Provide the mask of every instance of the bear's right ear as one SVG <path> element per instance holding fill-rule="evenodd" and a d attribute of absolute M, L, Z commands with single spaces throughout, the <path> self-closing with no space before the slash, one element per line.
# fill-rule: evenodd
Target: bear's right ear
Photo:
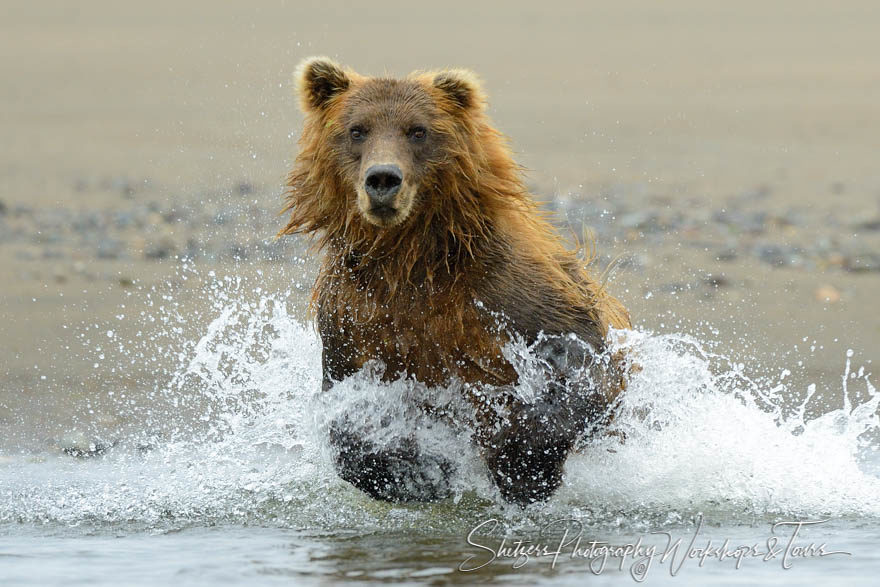
<path fill-rule="evenodd" d="M 326 57 L 312 57 L 302 61 L 296 71 L 296 84 L 303 111 L 307 112 L 325 109 L 331 100 L 348 89 L 351 84 L 351 80 L 349 76 L 338 64 Z"/>

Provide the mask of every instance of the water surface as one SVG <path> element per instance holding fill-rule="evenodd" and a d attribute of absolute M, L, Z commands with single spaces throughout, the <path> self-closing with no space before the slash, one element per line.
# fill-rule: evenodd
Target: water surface
<path fill-rule="evenodd" d="M 112 435 L 86 423 L 54 447 L 24 446 L 8 436 L 0 454 L 0 576 L 5 584 L 324 584 L 339 581 L 442 582 L 516 584 L 615 582 L 647 578 L 648 582 L 773 584 L 812 581 L 855 584 L 880 571 L 877 437 L 879 396 L 867 373 L 844 357 L 834 406 L 817 412 L 815 402 L 828 402 L 828 395 L 788 386 L 786 365 L 778 365 L 779 376 L 757 379 L 747 376 L 743 365 L 717 351 L 717 344 L 680 333 L 625 332 L 625 343 L 642 368 L 633 375 L 610 434 L 596 439 L 568 459 L 564 484 L 549 502 L 521 510 L 501 502 L 463 428 L 440 424 L 419 428 L 418 442 L 443 447 L 459 464 L 454 497 L 437 504 L 392 505 L 373 501 L 335 477 L 326 440 L 327 423 L 339 409 L 358 405 L 366 418 L 395 417 L 385 436 L 408 433 L 413 427 L 409 407 L 425 390 L 404 380 L 384 385 L 371 370 L 340 385 L 333 395 L 320 394 L 320 343 L 312 328 L 293 319 L 286 296 L 244 289 L 233 280 L 217 280 L 204 293 L 213 300 L 209 324 L 200 337 L 188 340 L 176 326 L 188 318 L 168 304 L 151 315 L 167 337 L 115 341 L 105 361 L 118 363 L 157 352 L 172 357 L 172 369 L 157 372 L 152 385 L 116 394 L 116 412 L 127 416 Z M 581 548 L 591 542 L 656 549 L 653 557 L 607 558 L 575 551 L 574 534 L 581 533 Z M 508 349 L 518 357 L 524 396 L 536 378 L 527 347 Z M 729 550 L 752 548 L 738 563 L 735 556 L 681 559 L 709 544 Z M 515 551 L 517 541 L 561 547 L 557 558 Z M 776 522 L 823 522 L 802 527 L 789 547 L 793 528 Z M 682 540 L 679 550 L 661 561 L 669 541 Z M 775 537 L 782 551 L 766 558 L 767 542 Z M 454 398 L 457 388 L 430 392 Z"/>

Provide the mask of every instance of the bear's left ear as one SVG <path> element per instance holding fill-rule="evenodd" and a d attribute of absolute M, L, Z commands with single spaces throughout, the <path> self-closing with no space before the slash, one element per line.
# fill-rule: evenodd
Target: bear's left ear
<path fill-rule="evenodd" d="M 351 84 L 351 80 L 347 72 L 340 66 L 328 58 L 324 57 L 312 57 L 301 62 L 296 71 L 296 83 L 301 102 L 301 106 L 304 112 L 325 109 L 331 100 L 348 89 Z"/>
<path fill-rule="evenodd" d="M 456 106 L 464 110 L 481 107 L 485 99 L 477 76 L 469 70 L 455 69 L 441 71 L 435 74 L 432 81 L 433 86 L 443 92 L 452 102 Z"/>

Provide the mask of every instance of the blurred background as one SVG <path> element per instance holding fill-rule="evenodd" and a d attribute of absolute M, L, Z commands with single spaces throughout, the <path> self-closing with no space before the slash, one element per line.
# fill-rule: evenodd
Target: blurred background
<path fill-rule="evenodd" d="M 847 348 L 869 372 L 880 355 L 880 164 L 880 9 L 876 2 L 615 2 L 444 2 L 421 6 L 400 2 L 292 2 L 224 3 L 198 2 L 6 2 L 0 28 L 0 381 L 0 425 L 18 437 L 47 438 L 77 419 L 113 424 L 117 415 L 101 404 L 106 395 L 152 387 L 169 360 L 163 338 L 196 340 L 213 314 L 202 283 L 210 276 L 234 276 L 266 292 L 292 291 L 290 311 L 301 312 L 313 274 L 303 242 L 276 241 L 285 175 L 292 164 L 301 121 L 292 92 L 292 72 L 301 58 L 323 53 L 367 75 L 403 75 L 413 70 L 449 66 L 473 68 L 485 81 L 493 121 L 508 135 L 534 194 L 556 212 L 561 231 L 578 236 L 588 227 L 597 235 L 600 272 L 616 259 L 608 286 L 628 305 L 639 328 L 693 333 L 756 375 L 786 379 L 798 390 L 813 382 L 835 403 Z M 121 353 L 118 341 L 150 339 L 152 353 Z M 177 315 L 173 334 L 156 316 L 163 312 Z"/>

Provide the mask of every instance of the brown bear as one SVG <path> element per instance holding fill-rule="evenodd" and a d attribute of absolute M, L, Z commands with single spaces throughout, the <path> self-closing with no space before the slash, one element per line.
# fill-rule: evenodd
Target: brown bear
<path fill-rule="evenodd" d="M 324 389 L 359 371 L 370 359 L 382 361 L 385 381 L 410 378 L 428 386 L 461 385 L 478 422 L 473 436 L 499 492 L 508 501 L 523 505 L 547 499 L 561 483 L 565 458 L 585 432 L 608 421 L 615 398 L 624 385 L 620 357 L 607 356 L 607 329 L 631 327 L 627 311 L 587 270 L 575 251 L 568 250 L 525 188 L 504 139 L 485 116 L 485 94 L 473 73 L 463 70 L 419 72 L 402 79 L 365 77 L 324 58 L 305 59 L 297 71 L 298 91 L 305 120 L 294 168 L 289 176 L 286 211 L 292 214 L 281 234 L 311 234 L 324 257 L 312 298 L 323 349 Z M 449 494 L 448 477 L 455 463 L 439 449 L 433 455 L 404 438 L 393 447 L 372 444 L 351 422 L 343 419 L 330 427 L 339 475 L 375 498 L 397 501 L 441 499 Z M 514 340 L 528 344 L 547 372 L 545 388 L 531 401 L 514 392 L 519 376 L 502 349 Z"/>

